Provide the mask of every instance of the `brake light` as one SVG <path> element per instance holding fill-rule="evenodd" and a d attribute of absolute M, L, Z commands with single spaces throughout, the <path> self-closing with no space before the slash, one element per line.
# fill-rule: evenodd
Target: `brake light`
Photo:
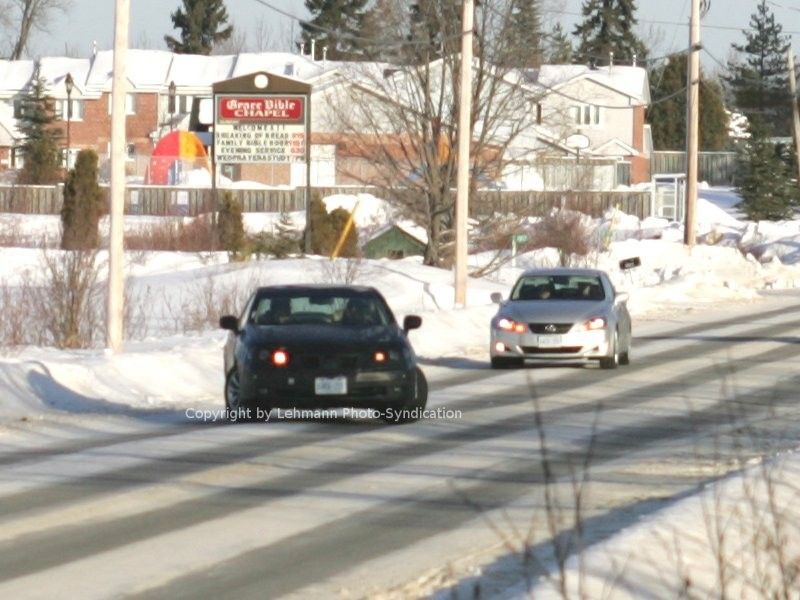
<path fill-rule="evenodd" d="M 388 357 L 386 352 L 382 351 L 376 351 L 374 354 L 373 358 L 376 363 L 384 363 L 387 361 Z"/>
<path fill-rule="evenodd" d="M 278 349 L 280 350 L 275 350 L 272 354 L 272 363 L 277 367 L 284 367 L 288 365 L 289 361 L 289 355 L 287 351 L 282 349 Z"/>
<path fill-rule="evenodd" d="M 518 333 L 525 333 L 527 329 L 526 325 L 523 323 L 519 323 L 512 320 L 505 318 L 503 318 L 498 321 L 497 325 L 500 329 L 511 332 Z"/>

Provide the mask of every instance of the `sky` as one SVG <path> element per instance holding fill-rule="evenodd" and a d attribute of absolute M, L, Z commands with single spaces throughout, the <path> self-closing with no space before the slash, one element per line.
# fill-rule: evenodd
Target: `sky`
<path fill-rule="evenodd" d="M 100 50 L 113 46 L 114 0 L 72 0 L 73 7 L 65 23 L 60 18 L 48 34 L 38 34 L 33 38 L 31 56 L 70 54 L 87 57 L 95 40 Z M 297 21 L 280 14 L 264 5 L 270 5 L 301 18 L 308 17 L 302 0 L 225 0 L 231 22 L 247 35 L 247 44 L 266 47 L 257 37 L 272 39 L 269 49 L 289 50 L 293 30 L 295 39 L 300 31 Z M 654 55 L 659 56 L 688 46 L 688 17 L 690 0 L 638 0 L 639 34 L 650 44 L 657 40 Z M 724 64 L 728 56 L 731 43 L 743 41 L 742 29 L 747 27 L 751 15 L 755 10 L 759 0 L 710 0 L 710 9 L 703 21 L 702 41 L 709 53 Z M 182 4 L 179 0 L 130 0 L 131 10 L 130 42 L 132 47 L 164 48 L 163 38 L 164 34 L 175 34 L 169 15 Z M 792 32 L 796 52 L 800 47 L 800 0 L 770 0 L 768 3 L 786 32 Z M 583 0 L 544 0 L 545 17 L 552 23 L 559 21 L 570 31 L 578 17 Z M 702 60 L 706 69 L 715 70 L 719 65 L 705 52 Z M 266 30 L 268 36 L 258 36 L 259 25 L 261 31 Z"/>

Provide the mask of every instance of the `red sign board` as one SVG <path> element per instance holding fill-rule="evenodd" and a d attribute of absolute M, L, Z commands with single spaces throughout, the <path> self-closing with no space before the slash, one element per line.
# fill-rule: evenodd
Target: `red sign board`
<path fill-rule="evenodd" d="M 224 96 L 219 98 L 219 116 L 220 120 L 244 122 L 282 123 L 302 123 L 304 119 L 304 98 L 297 96 Z"/>

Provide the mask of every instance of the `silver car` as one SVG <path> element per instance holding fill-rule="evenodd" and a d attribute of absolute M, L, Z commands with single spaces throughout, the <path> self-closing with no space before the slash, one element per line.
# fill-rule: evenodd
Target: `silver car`
<path fill-rule="evenodd" d="M 491 322 L 490 354 L 492 368 L 521 366 L 526 359 L 548 360 L 599 360 L 601 368 L 612 369 L 629 363 L 631 347 L 631 320 L 626 306 L 627 294 L 616 292 L 607 274 L 600 270 L 558 268 L 554 269 L 536 269 L 525 271 L 514 285 L 507 301 L 498 293 L 492 294 L 492 300 L 501 306 Z"/>

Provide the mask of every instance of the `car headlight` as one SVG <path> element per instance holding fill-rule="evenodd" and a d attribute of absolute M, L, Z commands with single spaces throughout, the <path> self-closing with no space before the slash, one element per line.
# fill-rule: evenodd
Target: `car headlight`
<path fill-rule="evenodd" d="M 506 318 L 502 318 L 497 321 L 497 328 L 505 331 L 517 333 L 525 333 L 528 329 L 526 324 L 522 323 Z"/>
<path fill-rule="evenodd" d="M 585 331 L 590 331 L 601 330 L 606 327 L 606 320 L 602 317 L 594 317 L 586 321 L 575 326 L 574 331 L 580 332 Z"/>

